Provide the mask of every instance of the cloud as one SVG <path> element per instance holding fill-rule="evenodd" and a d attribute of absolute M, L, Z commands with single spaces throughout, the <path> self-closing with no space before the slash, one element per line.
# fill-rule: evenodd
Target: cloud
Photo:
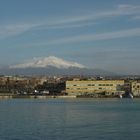
<path fill-rule="evenodd" d="M 55 40 L 53 40 L 49 42 L 48 41 L 48 45 L 61 44 L 73 43 L 80 42 L 95 41 L 102 40 L 107 40 L 119 38 L 124 38 L 136 36 L 140 36 L 140 28 L 135 28 L 133 29 L 123 30 L 119 31 L 109 32 L 97 34 L 83 35 L 74 36 L 72 37 L 62 38 Z"/>
<path fill-rule="evenodd" d="M 122 5 L 118 5 L 118 10 L 121 11 L 122 14 L 127 14 L 131 15 L 132 14 L 139 13 L 140 11 L 140 5 L 134 5 L 124 4 L 120 4 Z"/>
<path fill-rule="evenodd" d="M 114 9 L 102 11 L 93 11 L 90 13 L 84 15 L 80 15 L 69 17 L 60 18 L 50 22 L 50 23 L 52 26 L 57 25 L 62 25 L 76 23 L 86 22 L 93 21 L 99 19 L 119 16 L 132 15 L 134 15 L 138 13 L 140 14 L 140 6 L 134 5 L 123 4 L 116 6 Z"/>
<path fill-rule="evenodd" d="M 0 39 L 1 39 L 5 38 L 19 35 L 31 30 L 33 31 L 40 30 L 54 29 L 58 29 L 73 28 L 78 28 L 86 26 L 90 26 L 91 25 L 96 24 L 98 23 L 91 22 L 83 23 L 85 22 L 78 24 L 80 23 L 64 24 L 56 23 L 55 21 L 51 23 L 48 23 L 44 21 L 44 22 L 27 23 L 25 24 L 26 23 L 16 24 L 4 25 L 0 26 Z"/>
<path fill-rule="evenodd" d="M 46 26 L 41 26 L 35 29 L 41 30 L 42 29 L 59 29 L 72 28 L 78 28 L 86 26 L 88 26 L 93 25 L 98 23 L 94 22 L 89 22 L 85 23 L 87 22 L 83 23 L 85 22 L 82 23 L 78 24 L 80 23 L 68 24 L 64 25 L 66 24 L 62 25 L 64 24 L 61 25 L 57 24 L 59 25 L 56 24 L 56 25 L 51 24 L 53 25 L 47 25 L 49 26 L 44 25 Z"/>
<path fill-rule="evenodd" d="M 140 28 L 134 28 L 130 29 L 117 31 L 108 32 L 96 34 L 79 35 L 75 36 L 67 37 L 56 39 L 51 40 L 46 42 L 39 42 L 26 44 L 22 45 L 22 47 L 27 48 L 31 47 L 46 46 L 56 45 L 67 44 L 78 43 L 85 42 L 89 42 L 105 40 L 117 39 L 122 38 L 135 37 L 140 36 Z"/>
<path fill-rule="evenodd" d="M 86 13 L 82 15 L 78 15 L 70 16 L 60 17 L 53 20 L 51 20 L 45 24 L 43 25 L 45 26 L 40 26 L 45 28 L 47 27 L 48 29 L 52 28 L 50 29 L 57 28 L 64 28 L 79 27 L 86 26 L 90 24 L 91 25 L 95 24 L 97 20 L 111 18 L 113 18 L 121 16 L 125 16 L 129 15 L 134 16 L 137 14 L 140 14 L 140 6 L 134 5 L 121 4 L 121 5 L 116 6 L 114 9 L 102 11 L 93 11 L 87 14 L 88 13 Z"/>
<path fill-rule="evenodd" d="M 140 20 L 140 16 L 134 16 L 133 19 L 136 20 Z"/>
<path fill-rule="evenodd" d="M 10 25 L 6 25 L 0 26 L 0 38 L 5 38 L 18 35 L 23 33 L 31 29 L 32 28 L 33 28 L 38 25 L 34 24 L 12 24 Z"/>
<path fill-rule="evenodd" d="M 4 38 L 8 37 L 15 36 L 19 35 L 31 30 L 33 31 L 46 29 L 56 29 L 71 28 L 75 28 L 93 25 L 93 24 L 97 23 L 98 20 L 104 19 L 113 18 L 121 16 L 129 16 L 127 15 L 134 17 L 138 19 L 140 15 L 140 7 L 139 5 L 135 5 L 121 4 L 122 5 L 118 5 L 113 9 L 101 11 L 93 11 L 89 13 L 86 13 L 82 15 L 77 15 L 67 16 L 67 15 L 59 17 L 53 17 L 53 19 L 41 20 L 43 21 L 37 20 L 39 21 L 28 23 L 30 22 L 21 23 L 6 25 L 0 25 L 0 38 Z"/>

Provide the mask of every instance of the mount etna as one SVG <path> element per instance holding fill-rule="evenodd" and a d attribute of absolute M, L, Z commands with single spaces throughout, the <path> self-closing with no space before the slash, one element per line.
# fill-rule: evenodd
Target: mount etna
<path fill-rule="evenodd" d="M 50 56 L 48 57 L 44 57 L 34 58 L 30 60 L 24 62 L 24 63 L 8 66 L 10 67 L 5 67 L 0 69 L 0 74 L 3 75 L 48 75 L 52 76 L 57 75 L 93 75 L 110 76 L 114 75 L 112 76 L 118 75 L 115 73 L 100 69 L 97 69 L 89 68 L 83 65 L 76 62 L 75 62 L 64 60 L 60 58 L 54 56 Z"/>

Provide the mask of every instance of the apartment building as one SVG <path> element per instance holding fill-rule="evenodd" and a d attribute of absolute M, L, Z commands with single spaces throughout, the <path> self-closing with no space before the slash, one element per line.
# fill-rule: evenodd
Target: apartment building
<path fill-rule="evenodd" d="M 112 95 L 121 94 L 119 93 L 123 94 L 124 92 L 124 80 L 87 80 L 73 79 L 75 80 L 67 81 L 66 82 L 66 93 L 69 95 L 73 95 L 71 96 L 77 95 L 75 96 L 80 95 L 84 95 L 93 94 L 93 95 L 101 93 L 105 93 L 105 95 Z"/>

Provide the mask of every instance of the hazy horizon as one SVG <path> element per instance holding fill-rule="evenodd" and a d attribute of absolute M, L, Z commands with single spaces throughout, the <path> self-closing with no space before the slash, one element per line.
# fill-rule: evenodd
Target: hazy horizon
<path fill-rule="evenodd" d="M 140 1 L 136 0 L 113 0 L 115 1 L 109 0 L 104 1 L 94 0 L 68 0 L 70 1 L 62 0 L 30 0 L 26 0 L 22 1 L 18 0 L 14 0 L 10 1 L 6 0 L 1 2 L 0 9 L 0 49 L 1 47 L 0 56 L 0 69 L 4 66 L 9 66 L 13 65 L 20 64 L 33 58 L 45 57 L 54 56 L 62 59 L 67 61 L 74 62 L 86 66 L 90 68 L 97 68 L 119 73 L 136 74 L 140 75 L 140 38 Z"/>

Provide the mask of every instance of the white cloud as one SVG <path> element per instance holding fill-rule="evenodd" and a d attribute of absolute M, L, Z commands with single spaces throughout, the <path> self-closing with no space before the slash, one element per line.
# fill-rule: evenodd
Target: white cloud
<path fill-rule="evenodd" d="M 33 28 L 38 25 L 34 24 L 12 24 L 10 25 L 6 25 L 0 26 L 0 38 L 4 38 L 18 35 L 23 33 L 31 29 L 32 28 Z"/>
<path fill-rule="evenodd" d="M 95 41 L 106 40 L 117 39 L 122 38 L 135 37 L 140 36 L 140 28 L 131 28 L 133 29 L 122 30 L 118 31 L 106 32 L 98 34 L 94 34 L 80 35 L 75 36 L 67 37 L 56 39 L 55 39 L 45 42 L 30 43 L 25 46 L 26 45 L 22 45 L 22 47 L 27 48 L 32 47 L 45 46 L 56 45 L 65 44 L 69 44 L 83 42 Z"/>
<path fill-rule="evenodd" d="M 6 25 L 0 25 L 0 38 L 4 38 L 18 35 L 30 30 L 34 30 L 53 29 L 71 28 L 75 28 L 80 27 L 92 25 L 96 23 L 98 22 L 96 21 L 103 19 L 112 18 L 116 17 L 123 16 L 131 15 L 132 17 L 139 18 L 140 14 L 140 6 L 138 5 L 132 5 L 123 4 L 116 6 L 114 9 L 101 11 L 93 11 L 87 14 L 88 13 L 86 13 L 82 15 L 78 15 L 68 16 L 66 15 L 62 17 L 53 17 L 53 19 L 49 19 L 41 21 L 40 20 L 35 22 L 27 23 L 29 22 L 16 24 Z"/>
<path fill-rule="evenodd" d="M 98 24 L 94 22 L 86 22 L 88 23 L 84 22 L 86 23 L 83 22 L 79 24 L 80 23 L 64 24 L 59 24 L 54 21 L 55 22 L 49 23 L 48 23 L 44 21 L 45 22 L 40 23 L 42 22 L 31 23 L 21 24 L 23 23 L 19 24 L 15 24 L 5 25 L 0 26 L 0 38 L 3 38 L 1 39 L 5 38 L 19 35 L 31 30 L 35 31 L 36 30 L 53 29 L 57 29 L 72 28 L 77 28 L 81 27 L 88 26 L 95 24 Z"/>
<path fill-rule="evenodd" d="M 105 40 L 120 38 L 123 38 L 136 36 L 140 36 L 140 28 L 135 28 L 133 29 L 123 30 L 119 31 L 109 32 L 97 34 L 83 35 L 76 36 L 64 38 L 59 39 L 50 41 L 49 43 L 48 41 L 48 45 L 59 44 L 65 44 L 69 43 L 82 42 L 90 41 Z"/>
<path fill-rule="evenodd" d="M 89 22 L 85 23 L 87 22 L 83 23 L 85 22 L 82 23 L 78 24 L 80 23 L 68 24 L 64 25 L 66 24 L 62 25 L 64 24 L 60 25 L 62 24 L 58 25 L 52 25 L 54 24 L 50 25 L 46 26 L 45 24 L 45 26 L 41 26 L 35 29 L 41 30 L 39 29 L 58 29 L 71 28 L 78 28 L 86 26 L 88 26 L 93 25 L 98 23 L 94 22 Z"/>
<path fill-rule="evenodd" d="M 51 20 L 49 24 L 53 26 L 56 25 L 63 25 L 75 23 L 79 23 L 93 21 L 99 19 L 119 16 L 132 15 L 138 14 L 139 13 L 140 15 L 140 6 L 138 5 L 132 5 L 123 4 L 116 6 L 114 9 L 102 11 L 93 11 L 90 13 L 84 15 L 80 15 L 69 17 L 65 16 L 67 17 L 60 18 L 52 21 Z"/>

